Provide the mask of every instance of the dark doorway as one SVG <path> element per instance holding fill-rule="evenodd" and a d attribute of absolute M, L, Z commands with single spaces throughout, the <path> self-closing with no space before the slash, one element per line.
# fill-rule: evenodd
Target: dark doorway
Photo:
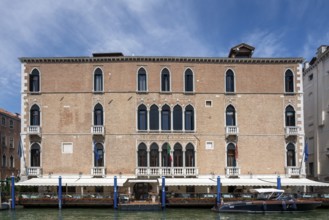
<path fill-rule="evenodd" d="M 150 183 L 146 183 L 140 182 L 142 183 L 136 183 L 133 188 L 134 193 L 136 201 L 137 200 L 146 200 L 148 198 L 148 194 L 152 189 L 152 187 Z"/>

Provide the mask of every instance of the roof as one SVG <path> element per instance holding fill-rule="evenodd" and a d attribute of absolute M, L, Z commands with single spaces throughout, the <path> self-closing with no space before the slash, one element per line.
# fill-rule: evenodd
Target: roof
<path fill-rule="evenodd" d="M 229 53 L 228 57 L 233 58 L 251 58 L 252 54 L 255 49 L 254 47 L 249 45 L 245 43 L 241 43 L 241 44 L 235 46 L 231 48 L 230 52 Z"/>
<path fill-rule="evenodd" d="M 17 118 L 15 119 L 20 119 L 20 114 L 16 113 L 12 113 L 7 111 L 4 109 L 0 108 L 0 113 L 5 114 L 10 117 Z"/>
<path fill-rule="evenodd" d="M 221 64 L 242 63 L 251 64 L 249 63 L 274 64 L 293 64 L 301 63 L 305 60 L 300 57 L 294 57 L 272 58 L 240 58 L 214 57 L 186 57 L 164 56 L 118 56 L 116 57 L 108 56 L 100 57 L 22 57 L 18 59 L 23 63 L 60 63 L 93 63 L 116 62 L 169 62 L 198 63 Z"/>

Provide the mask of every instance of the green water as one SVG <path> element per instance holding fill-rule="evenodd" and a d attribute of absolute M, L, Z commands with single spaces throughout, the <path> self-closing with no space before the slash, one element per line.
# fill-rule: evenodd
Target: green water
<path fill-rule="evenodd" d="M 206 220 L 210 219 L 227 220 L 241 219 L 250 220 L 259 220 L 268 219 L 283 220 L 287 219 L 292 220 L 299 220 L 310 219 L 314 220 L 321 219 L 329 220 L 329 209 L 319 209 L 311 212 L 301 213 L 270 214 L 222 214 L 213 212 L 208 209 L 178 209 L 168 208 L 164 211 L 145 212 L 125 211 L 116 211 L 112 209 L 91 209 L 87 208 L 81 209 L 64 209 L 60 211 L 57 209 L 30 209 L 18 208 L 14 211 L 7 210 L 3 211 L 0 211 L 0 220 L 69 220 L 84 219 L 88 220 L 103 219 L 122 219 L 126 220 L 135 219 L 187 219 L 199 219 Z"/>

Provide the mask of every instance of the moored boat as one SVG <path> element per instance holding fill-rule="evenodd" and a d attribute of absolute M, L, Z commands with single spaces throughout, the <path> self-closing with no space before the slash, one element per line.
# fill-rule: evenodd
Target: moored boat
<path fill-rule="evenodd" d="M 213 211 L 224 213 L 253 213 L 276 212 L 293 212 L 308 211 L 313 210 L 321 205 L 321 201 L 309 200 L 302 200 L 296 199 L 292 197 L 283 195 L 284 190 L 276 189 L 267 189 L 251 189 L 250 192 L 255 194 L 254 199 L 252 200 L 231 202 L 227 203 L 221 202 L 221 204 L 212 208 Z"/>

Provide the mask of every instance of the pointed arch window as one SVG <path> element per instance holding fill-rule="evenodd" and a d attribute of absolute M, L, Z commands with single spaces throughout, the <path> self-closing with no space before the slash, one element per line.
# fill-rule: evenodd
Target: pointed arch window
<path fill-rule="evenodd" d="M 35 104 L 35 105 L 32 106 L 30 110 L 30 125 L 33 126 L 40 126 L 40 110 L 39 106 Z"/>
<path fill-rule="evenodd" d="M 166 68 L 162 70 L 161 75 L 161 91 L 164 92 L 169 92 L 170 90 L 170 74 L 168 69 Z"/>
<path fill-rule="evenodd" d="M 226 126 L 236 126 L 236 122 L 235 109 L 232 105 L 229 105 L 226 109 Z"/>
<path fill-rule="evenodd" d="M 39 92 L 40 90 L 40 74 L 38 70 L 37 69 L 33 69 L 33 71 L 31 73 L 29 77 L 31 78 L 29 80 L 30 84 L 30 92 Z"/>
<path fill-rule="evenodd" d="M 30 160 L 31 167 L 40 167 L 40 145 L 37 143 L 33 143 L 31 147 L 30 153 L 30 157 L 31 161 Z"/>
<path fill-rule="evenodd" d="M 103 109 L 102 105 L 98 103 L 98 104 L 95 105 L 94 110 L 94 124 L 95 126 L 99 125 L 97 126 L 102 126 L 103 124 Z"/>
<path fill-rule="evenodd" d="M 291 70 L 287 70 L 285 73 L 285 92 L 294 92 L 294 76 L 292 71 Z"/>
<path fill-rule="evenodd" d="M 139 144 L 138 149 L 138 167 L 147 167 L 147 148 L 145 144 L 144 143 L 140 143 L 142 144 Z"/>
<path fill-rule="evenodd" d="M 183 126 L 182 123 L 182 107 L 178 105 L 176 105 L 173 110 L 173 129 L 176 130 L 182 130 Z"/>
<path fill-rule="evenodd" d="M 295 124 L 295 111 L 293 107 L 289 105 L 289 106 L 286 107 L 285 114 L 286 126 L 295 126 L 296 122 Z"/>
<path fill-rule="evenodd" d="M 185 91 L 188 92 L 192 92 L 194 91 L 193 84 L 194 84 L 193 77 L 193 73 L 191 69 L 187 69 L 185 72 Z"/>
<path fill-rule="evenodd" d="M 162 147 L 161 155 L 162 159 L 162 167 L 170 167 L 171 165 L 172 158 L 171 157 L 171 148 L 169 144 L 169 142 L 168 144 L 167 142 L 163 144 Z"/>
<path fill-rule="evenodd" d="M 103 90 L 103 71 L 99 68 L 97 68 L 94 72 L 94 91 L 97 92 L 102 92 Z"/>
<path fill-rule="evenodd" d="M 183 155 L 182 146 L 178 143 L 177 142 L 174 146 L 174 151 L 173 155 L 174 159 L 173 162 L 174 160 L 174 167 L 182 167 L 183 165 Z"/>
<path fill-rule="evenodd" d="M 10 168 L 14 168 L 14 160 L 13 156 L 10 156 Z"/>
<path fill-rule="evenodd" d="M 164 132 L 165 131 L 171 130 L 171 114 L 170 107 L 168 105 L 164 105 L 162 108 L 161 115 L 161 128 Z"/>
<path fill-rule="evenodd" d="M 230 167 L 235 167 L 236 165 L 236 148 L 235 144 L 231 143 L 230 142 L 227 146 L 227 166 Z"/>
<path fill-rule="evenodd" d="M 138 108 L 138 130 L 147 130 L 147 109 L 145 105 L 140 105 Z"/>
<path fill-rule="evenodd" d="M 226 92 L 235 92 L 235 80 L 233 71 L 230 68 L 226 73 Z"/>
<path fill-rule="evenodd" d="M 185 166 L 188 167 L 195 167 L 195 153 L 194 146 L 190 143 L 186 146 L 185 159 L 185 164 L 186 162 Z"/>
<path fill-rule="evenodd" d="M 189 106 L 186 106 L 185 111 L 185 130 L 188 131 L 193 131 L 194 129 L 194 109 L 191 105 L 187 105 Z"/>
<path fill-rule="evenodd" d="M 104 149 L 103 144 L 99 143 L 96 143 L 94 147 L 94 166 L 97 167 L 103 167 L 104 165 Z"/>
<path fill-rule="evenodd" d="M 3 154 L 2 159 L 2 167 L 6 167 L 6 162 L 7 164 L 6 160 L 6 156 L 7 155 Z"/>
<path fill-rule="evenodd" d="M 293 143 L 289 143 L 286 148 L 286 150 L 287 156 L 286 154 L 287 160 L 287 166 L 296 166 L 296 158 L 295 147 Z"/>
<path fill-rule="evenodd" d="M 159 110 L 158 106 L 154 105 L 152 105 L 150 109 L 150 130 L 159 130 Z"/>
<path fill-rule="evenodd" d="M 138 71 L 138 91 L 142 92 L 146 92 L 147 90 L 147 77 L 146 70 L 144 68 L 140 68 Z"/>
<path fill-rule="evenodd" d="M 159 165 L 159 148 L 157 144 L 155 143 L 153 143 L 150 148 L 150 167 L 158 167 Z"/>

